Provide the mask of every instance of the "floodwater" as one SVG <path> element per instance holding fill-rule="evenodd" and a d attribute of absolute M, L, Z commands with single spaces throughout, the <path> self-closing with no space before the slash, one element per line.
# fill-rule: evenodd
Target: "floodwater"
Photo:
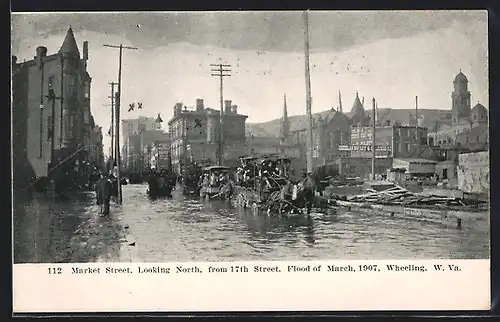
<path fill-rule="evenodd" d="M 489 258 L 489 222 L 478 221 L 476 227 L 459 230 L 432 223 L 358 213 L 341 209 L 332 209 L 325 213 L 313 213 L 310 219 L 301 216 L 293 217 L 269 216 L 265 214 L 254 214 L 249 211 L 239 211 L 224 203 L 185 199 L 175 191 L 173 199 L 160 199 L 152 201 L 146 197 L 146 185 L 125 185 L 123 189 L 123 205 L 112 205 L 110 217 L 101 218 L 91 194 L 81 196 L 76 200 L 59 203 L 49 202 L 43 198 L 38 198 L 28 203 L 16 205 L 14 216 L 14 263 L 83 262 L 149 262 L 196 261 L 292 260 L 325 259 L 388 259 Z"/>

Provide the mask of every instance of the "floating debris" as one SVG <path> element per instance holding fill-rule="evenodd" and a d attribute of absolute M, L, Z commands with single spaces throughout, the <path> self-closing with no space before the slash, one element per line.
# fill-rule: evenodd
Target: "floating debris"
<path fill-rule="evenodd" d="M 365 194 L 352 196 L 346 199 L 350 202 L 354 202 L 374 204 L 412 206 L 435 206 L 447 208 L 460 207 L 478 207 L 485 204 L 484 202 L 477 200 L 467 199 L 455 197 L 446 197 L 428 194 L 414 193 L 400 186 L 396 185 L 394 187 L 381 191 L 370 192 Z"/>

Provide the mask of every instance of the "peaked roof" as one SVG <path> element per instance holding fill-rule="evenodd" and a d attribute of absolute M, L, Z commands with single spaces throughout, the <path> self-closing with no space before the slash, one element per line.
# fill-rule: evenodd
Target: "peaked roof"
<path fill-rule="evenodd" d="M 163 121 L 160 115 L 160 113 L 158 113 L 158 115 L 155 121 L 157 123 L 162 123 Z"/>
<path fill-rule="evenodd" d="M 471 109 L 473 110 L 480 109 L 486 111 L 486 109 L 482 104 L 478 103 Z"/>
<path fill-rule="evenodd" d="M 361 102 L 359 98 L 358 92 L 356 92 L 356 96 L 351 110 L 348 114 L 353 123 L 361 123 L 363 124 L 367 122 L 369 118 L 365 111 Z"/>
<path fill-rule="evenodd" d="M 78 56 L 79 57 L 80 57 L 80 53 L 71 27 L 71 25 L 68 30 L 62 45 L 59 51 L 61 53 L 73 54 Z"/>
<path fill-rule="evenodd" d="M 359 98 L 358 92 L 356 92 L 356 96 L 352 107 L 350 112 L 348 113 L 352 116 L 359 113 L 365 113 L 363 106 Z"/>

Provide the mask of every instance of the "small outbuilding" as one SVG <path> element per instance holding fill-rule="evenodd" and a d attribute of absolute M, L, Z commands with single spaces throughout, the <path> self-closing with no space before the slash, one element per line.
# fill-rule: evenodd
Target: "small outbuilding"
<path fill-rule="evenodd" d="M 405 170 L 405 174 L 413 176 L 424 177 L 429 177 L 434 176 L 437 161 L 419 158 L 393 158 L 393 169 Z"/>
<path fill-rule="evenodd" d="M 457 179 L 457 165 L 455 161 L 451 160 L 447 160 L 442 162 L 438 162 L 435 167 L 435 172 L 439 179 L 440 180 L 453 180 Z"/>

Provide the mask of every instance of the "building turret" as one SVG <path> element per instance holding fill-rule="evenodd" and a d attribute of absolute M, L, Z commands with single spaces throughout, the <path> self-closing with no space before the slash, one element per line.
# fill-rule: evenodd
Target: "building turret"
<path fill-rule="evenodd" d="M 358 126 L 369 126 L 370 122 L 370 119 L 363 107 L 363 105 L 361 101 L 360 100 L 358 92 L 356 92 L 356 96 L 351 110 L 349 113 L 349 117 L 351 121 L 351 124 Z"/>
<path fill-rule="evenodd" d="M 463 119 L 469 119 L 471 112 L 471 104 L 470 100 L 471 96 L 470 92 L 468 90 L 468 80 L 466 76 L 461 71 L 457 74 L 453 82 L 454 86 L 454 89 L 452 93 L 452 123 L 457 124 Z"/>
<path fill-rule="evenodd" d="M 71 26 L 68 30 L 62 45 L 58 53 L 62 53 L 73 56 L 80 57 L 80 53 L 73 32 Z"/>

